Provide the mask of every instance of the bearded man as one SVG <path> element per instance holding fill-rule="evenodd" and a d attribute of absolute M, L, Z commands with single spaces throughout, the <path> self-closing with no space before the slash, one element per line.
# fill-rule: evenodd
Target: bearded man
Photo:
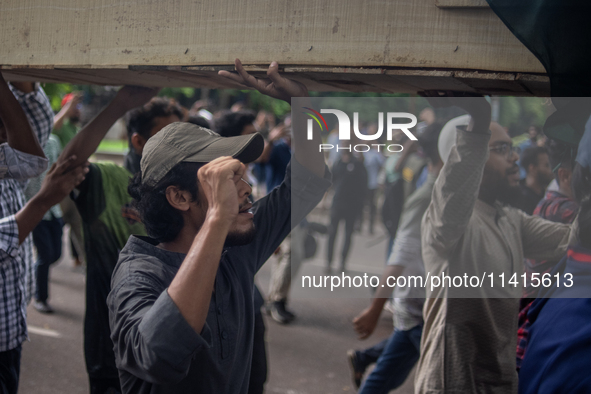
<path fill-rule="evenodd" d="M 427 298 L 423 312 L 425 322 L 415 389 L 417 393 L 516 393 L 518 383 L 515 358 L 516 336 L 520 288 L 507 284 L 513 273 L 519 278 L 524 271 L 523 258 L 559 260 L 566 252 L 571 236 L 575 233 L 568 224 L 556 223 L 532 216 L 508 205 L 519 192 L 519 169 L 517 165 L 518 156 L 505 129 L 495 122 L 491 123 L 491 107 L 483 97 L 461 98 L 446 97 L 431 101 L 433 105 L 456 105 L 467 111 L 472 119 L 468 128 L 458 128 L 456 143 L 448 157 L 434 186 L 431 203 L 424 216 L 421 230 L 423 258 L 427 274 L 433 277 L 442 275 L 485 278 L 482 288 L 468 290 L 450 285 L 427 288 Z M 499 274 L 505 274 L 504 288 L 499 281 Z M 496 282 L 490 287 L 490 273 Z"/>

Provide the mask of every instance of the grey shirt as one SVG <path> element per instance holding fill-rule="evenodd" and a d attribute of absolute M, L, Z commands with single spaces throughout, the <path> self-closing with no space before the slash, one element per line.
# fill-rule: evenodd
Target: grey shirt
<path fill-rule="evenodd" d="M 183 262 L 185 255 L 166 251 L 155 246 L 156 242 L 150 238 L 132 236 L 122 251 L 112 278 L 112 290 L 108 298 L 111 332 L 123 393 L 229 393 L 247 393 L 249 382 L 254 330 L 253 281 L 255 273 L 274 251 L 291 230 L 291 223 L 299 223 L 304 217 L 292 218 L 292 203 L 294 216 L 308 213 L 319 202 L 330 183 L 328 169 L 324 179 L 316 176 L 292 159 L 283 183 L 269 194 L 254 204 L 254 222 L 257 229 L 255 240 L 248 245 L 223 249 L 205 326 L 200 334 L 191 328 L 167 293 L 167 289 Z"/>

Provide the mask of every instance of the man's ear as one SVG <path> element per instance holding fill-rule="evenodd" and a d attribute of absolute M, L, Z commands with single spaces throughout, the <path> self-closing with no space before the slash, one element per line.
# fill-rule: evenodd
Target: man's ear
<path fill-rule="evenodd" d="M 179 189 L 177 186 L 168 186 L 165 192 L 167 200 L 172 207 L 178 210 L 183 211 L 188 211 L 190 207 L 192 200 L 192 196 L 190 192 Z"/>
<path fill-rule="evenodd" d="M 133 133 L 131 137 L 131 143 L 134 149 L 137 154 L 141 154 L 145 145 L 147 141 L 144 137 L 137 133 Z"/>

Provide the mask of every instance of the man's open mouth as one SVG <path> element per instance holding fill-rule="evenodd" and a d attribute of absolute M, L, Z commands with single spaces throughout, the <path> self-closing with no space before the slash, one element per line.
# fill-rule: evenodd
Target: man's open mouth
<path fill-rule="evenodd" d="M 239 213 L 252 213 L 251 211 L 252 207 L 252 203 L 249 203 L 243 206 L 239 209 Z"/>

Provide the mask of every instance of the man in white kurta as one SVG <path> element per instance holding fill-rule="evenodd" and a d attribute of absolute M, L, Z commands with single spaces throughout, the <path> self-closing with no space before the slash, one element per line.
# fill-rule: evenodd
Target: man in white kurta
<path fill-rule="evenodd" d="M 467 129 L 458 129 L 456 142 L 435 184 L 432 201 L 423 219 L 422 228 L 422 248 L 426 271 L 432 276 L 444 274 L 451 276 L 475 275 L 480 277 L 495 272 L 494 294 L 484 290 L 468 293 L 464 289 L 441 287 L 432 289 L 428 286 L 424 315 L 425 319 L 419 366 L 416 376 L 415 389 L 417 393 L 517 393 L 517 374 L 515 368 L 515 357 L 518 309 L 520 290 L 508 287 L 507 282 L 513 273 L 523 274 L 523 258 L 559 260 L 566 250 L 571 232 L 569 225 L 550 222 L 502 204 L 498 201 L 518 185 L 519 175 L 516 163 L 518 156 L 512 149 L 511 140 L 506 131 L 495 122 L 486 127 L 490 120 L 490 106 L 486 117 L 487 104 L 480 103 L 482 108 L 473 114 L 474 124 Z M 505 288 L 501 288 L 498 274 L 505 272 Z M 484 120 L 477 121 L 477 116 L 485 112 Z M 461 298 L 477 296 L 482 298 Z"/>

